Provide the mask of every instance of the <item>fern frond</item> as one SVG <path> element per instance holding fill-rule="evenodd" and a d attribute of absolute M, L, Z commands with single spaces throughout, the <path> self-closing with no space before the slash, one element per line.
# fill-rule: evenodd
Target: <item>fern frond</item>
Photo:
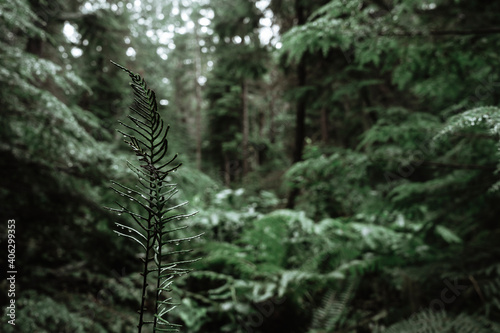
<path fill-rule="evenodd" d="M 348 309 L 348 304 L 352 299 L 356 291 L 358 284 L 358 280 L 351 280 L 344 292 L 339 295 L 338 296 L 336 291 L 332 290 L 327 291 L 327 292 L 323 298 L 322 305 L 314 312 L 311 327 L 312 331 L 318 330 L 327 332 L 334 331 L 337 326 L 345 316 Z"/>
<path fill-rule="evenodd" d="M 420 333 L 424 332 L 435 333 L 453 333 L 457 332 L 464 333 L 499 333 L 500 329 L 499 325 L 483 317 L 478 317 L 466 314 L 461 314 L 455 317 L 451 317 L 444 312 L 436 312 L 428 310 L 425 310 L 414 315 L 408 319 L 390 326 L 384 333 Z"/>
<path fill-rule="evenodd" d="M 133 114 L 128 117 L 132 124 L 118 122 L 127 129 L 117 131 L 123 135 L 125 141 L 136 155 L 139 165 L 128 162 L 128 166 L 137 178 L 137 185 L 133 188 L 113 181 L 112 189 L 121 196 L 130 200 L 141 212 L 139 213 L 117 202 L 120 209 L 110 209 L 120 214 L 125 214 L 132 218 L 133 226 L 116 223 L 118 228 L 115 232 L 119 235 L 131 239 L 140 245 L 144 251 L 142 274 L 143 278 L 141 302 L 139 313 L 138 333 L 141 333 L 144 325 L 152 325 L 153 332 L 179 332 L 180 325 L 170 323 L 165 316 L 177 305 L 168 297 L 164 296 L 164 292 L 169 292 L 174 277 L 188 273 L 190 269 L 181 267 L 196 260 L 177 260 L 178 255 L 190 252 L 190 250 L 177 250 L 179 243 L 188 242 L 201 236 L 201 234 L 192 237 L 172 238 L 166 236 L 186 228 L 186 226 L 177 227 L 170 224 L 176 221 L 189 217 L 194 214 L 184 214 L 170 215 L 170 211 L 183 207 L 186 203 L 169 206 L 169 201 L 177 192 L 175 184 L 171 184 L 166 181 L 168 175 L 178 169 L 181 164 L 174 164 L 177 154 L 167 160 L 168 146 L 167 137 L 169 126 L 165 126 L 158 112 L 158 108 L 154 91 L 149 89 L 143 78 L 120 65 L 112 62 L 116 66 L 128 73 L 132 81 L 130 84 L 134 92 L 134 105 L 130 108 Z M 152 274 L 156 279 L 154 314 L 150 318 L 146 311 L 147 285 L 148 277 Z"/>

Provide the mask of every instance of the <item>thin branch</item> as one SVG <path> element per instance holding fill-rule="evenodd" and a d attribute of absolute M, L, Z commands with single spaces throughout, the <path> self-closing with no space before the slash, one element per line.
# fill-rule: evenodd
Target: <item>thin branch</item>
<path fill-rule="evenodd" d="M 380 36 L 386 36 L 403 37 L 407 36 L 411 37 L 416 36 L 429 36 L 427 35 L 436 36 L 440 36 L 471 35 L 479 35 L 500 34 L 500 28 L 489 28 L 487 29 L 461 30 L 440 30 L 418 31 L 408 32 L 386 33 L 381 32 L 377 34 Z"/>
<path fill-rule="evenodd" d="M 497 169 L 496 165 L 484 165 L 464 164 L 446 163 L 427 161 L 423 161 L 422 165 L 425 165 L 442 168 L 447 168 L 465 170 L 483 170 L 492 171 Z"/>

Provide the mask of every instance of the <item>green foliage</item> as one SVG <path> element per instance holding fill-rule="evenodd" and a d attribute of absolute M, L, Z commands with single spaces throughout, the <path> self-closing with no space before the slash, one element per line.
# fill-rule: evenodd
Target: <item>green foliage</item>
<path fill-rule="evenodd" d="M 91 318 L 87 317 L 85 313 L 81 313 L 81 309 L 70 310 L 67 305 L 47 297 L 40 296 L 35 293 L 26 294 L 19 305 L 24 308 L 16 314 L 21 318 L 25 318 L 25 320 L 18 320 L 16 326 L 9 325 L 4 332 L 35 331 L 43 333 L 58 332 L 73 332 L 84 333 L 88 332 L 105 333 L 105 328 L 98 324 L 96 325 Z"/>
<path fill-rule="evenodd" d="M 253 260 L 254 263 L 263 263 L 270 266 L 268 269 L 283 267 L 285 263 L 286 249 L 284 246 L 288 235 L 287 228 L 287 217 L 282 215 L 274 214 L 262 218 L 255 222 L 252 229 L 248 229 L 243 235 L 241 239 L 242 243 L 246 245 L 247 248 L 258 254 L 258 257 Z"/>
<path fill-rule="evenodd" d="M 353 316 L 348 307 L 360 285 L 353 281 L 362 280 L 364 276 L 393 270 L 402 265 L 427 261 L 431 254 L 423 239 L 411 237 L 412 232 L 419 229 L 421 225 L 405 222 L 400 217 L 386 227 L 374 224 L 375 216 L 359 216 L 357 222 L 338 219 L 326 219 L 315 223 L 303 213 L 286 210 L 278 210 L 263 216 L 231 213 L 236 215 L 224 223 L 224 214 L 217 214 L 222 221 L 213 224 L 214 218 L 200 216 L 193 218 L 193 223 L 207 226 L 205 238 L 218 239 L 218 241 L 206 241 L 200 248 L 204 260 L 193 264 L 196 271 L 183 280 L 183 288 L 194 290 L 194 294 L 189 293 L 185 296 L 195 300 L 198 308 L 203 303 L 213 315 L 205 319 L 201 329 L 214 326 L 214 322 L 223 322 L 234 331 L 240 332 L 237 318 L 247 315 L 254 305 L 285 297 L 286 301 L 282 306 L 307 306 L 309 293 L 319 299 L 325 295 L 325 290 L 338 294 L 339 299 L 325 296 L 328 300 L 320 309 L 313 311 L 318 305 L 299 315 L 306 323 L 316 317 L 313 329 L 323 329 L 337 325 L 351 325 Z M 235 317 L 224 319 L 216 316 L 221 306 L 228 315 Z M 338 319 L 331 321 L 325 320 L 334 312 Z M 354 317 L 362 315 L 354 310 Z"/>
<path fill-rule="evenodd" d="M 337 325 L 342 323 L 342 321 L 347 315 L 348 309 L 348 304 L 351 300 L 353 298 L 357 283 L 354 279 L 349 284 L 345 290 L 338 297 L 336 291 L 332 290 L 328 291 L 323 298 L 322 305 L 315 310 L 309 333 L 320 332 L 325 330 L 329 331 L 334 330 Z"/>
<path fill-rule="evenodd" d="M 367 169 L 371 165 L 365 155 L 340 149 L 335 149 L 328 153 L 324 153 L 320 147 L 306 147 L 306 160 L 295 164 L 287 171 L 285 178 L 290 185 L 304 190 L 304 195 L 308 198 L 306 206 L 312 216 L 343 216 L 351 214 L 362 205 L 367 205 L 371 199 L 366 187 L 366 180 L 368 176 Z"/>
<path fill-rule="evenodd" d="M 3 19 L 2 30 L 5 32 L 11 30 L 19 29 L 25 34 L 29 36 L 34 36 L 45 37 L 45 32 L 36 25 L 41 22 L 40 21 L 27 2 L 22 0 L 13 0 L 15 1 L 2 2 L 0 5 L 0 15 Z M 7 35 L 6 33 L 2 33 L 3 40 Z"/>
<path fill-rule="evenodd" d="M 6 121 L 3 125 L 2 138 L 4 149 L 9 148 L 20 158 L 35 160 L 42 165 L 59 167 L 63 169 L 72 168 L 80 168 L 88 164 L 95 166 L 97 161 L 107 160 L 105 152 L 107 148 L 90 135 L 87 129 L 92 128 L 98 133 L 102 133 L 93 114 L 76 106 L 63 103 L 57 96 L 56 92 L 46 90 L 40 82 L 52 82 L 59 89 L 64 90 L 64 94 L 74 94 L 82 88 L 86 88 L 80 79 L 72 72 L 68 72 L 52 62 L 20 51 L 18 47 L 5 44 L 2 49 L 5 55 L 0 62 L 0 72 L 2 72 L 2 83 L 11 87 L 8 94 L 5 90 L 0 94 L 1 101 L 9 101 L 5 110 Z M 30 109 L 29 114 L 24 110 L 29 103 Z M 95 151 L 95 146 L 103 146 Z M 55 129 L 48 132 L 48 128 Z M 69 166 L 67 161 L 72 161 Z"/>
<path fill-rule="evenodd" d="M 473 333 L 477 332 L 481 333 L 492 332 L 500 332 L 500 325 L 481 317 L 472 316 L 465 314 L 461 314 L 455 317 L 451 317 L 444 312 L 435 312 L 427 310 L 415 314 L 408 320 L 392 325 L 387 330 L 383 330 L 380 332 L 395 333 L 430 332 L 437 332 L 450 333 L 454 332 Z"/>
<path fill-rule="evenodd" d="M 222 178 L 228 186 L 230 181 L 241 181 L 243 171 L 241 166 L 248 161 L 249 150 L 248 143 L 251 139 L 248 135 L 244 133 L 244 129 L 249 127 L 250 119 L 255 118 L 252 113 L 262 112 L 255 106 L 259 93 L 265 91 L 260 88 L 264 74 L 268 71 L 269 58 L 267 49 L 260 45 L 259 34 L 259 21 L 263 16 L 261 11 L 253 1 L 218 1 L 214 0 L 212 4 L 214 12 L 212 23 L 214 34 L 212 43 L 215 50 L 213 55 L 214 65 L 209 75 L 205 90 L 205 95 L 208 102 L 208 128 L 207 143 L 205 151 L 210 158 L 211 165 L 225 172 Z"/>
<path fill-rule="evenodd" d="M 447 135 L 451 135 L 466 129 L 483 126 L 489 131 L 491 135 L 498 136 L 500 133 L 500 111 L 499 107 L 489 106 L 487 107 L 480 107 L 465 111 L 448 119 L 446 125 L 438 134 L 435 139 L 438 139 L 443 136 Z"/>
<path fill-rule="evenodd" d="M 497 332 L 500 312 L 498 135 L 498 59 L 499 39 L 496 30 L 499 2 L 443 1 L 417 1 L 271 0 L 272 14 L 258 1 L 161 2 L 67 1 L 37 1 L 15 0 L 0 3 L 0 70 L 2 117 L 0 124 L 0 198 L 4 215 L 19 224 L 19 265 L 16 328 L 1 322 L 1 332 L 137 332 L 137 306 L 147 282 L 144 320 L 154 321 L 155 305 L 170 298 L 183 300 L 168 316 L 169 322 L 182 324 L 185 332 L 378 332 Z M 124 132 L 139 161 L 126 168 L 126 154 L 116 142 L 123 134 L 113 132 L 116 120 L 127 116 L 126 78 L 107 61 L 109 57 L 149 75 L 148 83 L 163 92 L 157 114 L 166 113 L 177 131 L 169 135 L 169 150 L 185 151 L 183 172 L 167 174 L 161 185 L 168 194 L 177 182 L 180 192 L 166 200 L 150 194 L 137 180 L 150 187 L 151 157 L 167 150 L 159 144 L 149 156 L 140 141 L 161 131 L 142 131 L 132 119 Z M 164 241 L 188 239 L 193 234 L 205 233 L 191 254 L 171 243 L 155 249 L 175 252 L 160 264 L 205 258 L 189 265 L 196 271 L 165 271 L 177 276 L 168 296 L 157 292 L 157 273 L 147 273 L 145 279 L 137 273 L 142 259 L 158 272 L 153 245 L 149 254 L 127 237 L 134 235 L 144 246 L 143 234 L 159 232 L 162 226 L 143 229 L 135 222 L 162 221 L 155 210 L 174 208 L 183 216 L 188 215 L 183 200 L 202 212 L 190 218 L 190 226 L 164 236 Z M 294 112 L 298 100 L 304 100 L 306 149 L 300 162 L 288 168 L 293 147 Z M 271 22 L 280 28 L 278 59 L 268 59 L 272 44 L 261 46 L 258 28 Z M 203 134 L 203 172 L 189 165 L 199 134 Z M 248 153 L 251 172 L 242 178 L 243 121 L 248 127 Z M 283 209 L 290 186 L 299 191 L 294 209 Z M 122 217 L 102 209 L 101 203 L 116 200 Z M 106 187 L 111 172 L 123 197 Z M 424 311 L 442 301 L 446 313 Z M 306 84 L 296 87 L 300 68 L 305 71 Z M 65 35 L 67 23 L 76 30 L 74 36 Z M 122 237 L 112 237 L 115 220 Z M 232 189 L 221 187 L 220 179 L 229 180 Z M 146 98 L 147 115 L 152 101 L 141 93 L 139 99 Z M 161 239 L 152 235 L 149 244 L 161 244 Z M 147 123 L 133 111 L 130 116 Z M 163 218 L 176 218 L 171 210 Z"/>

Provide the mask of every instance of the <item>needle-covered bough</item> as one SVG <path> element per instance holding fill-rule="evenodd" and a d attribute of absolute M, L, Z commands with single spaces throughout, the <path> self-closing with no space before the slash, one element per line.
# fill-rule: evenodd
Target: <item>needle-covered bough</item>
<path fill-rule="evenodd" d="M 128 214 L 131 219 L 131 225 L 116 223 L 118 235 L 129 238 L 140 244 L 143 251 L 142 288 L 139 313 L 138 332 L 141 333 L 145 326 L 152 326 L 154 332 L 179 332 L 180 325 L 170 323 L 166 318 L 166 314 L 176 305 L 167 294 L 175 277 L 190 272 L 184 265 L 195 260 L 179 260 L 178 258 L 191 250 L 178 250 L 178 244 L 200 237 L 201 235 L 183 238 L 175 238 L 172 234 L 188 226 L 173 226 L 172 222 L 189 217 L 194 214 L 173 214 L 173 210 L 186 204 L 187 202 L 173 206 L 168 205 L 169 201 L 177 191 L 176 186 L 167 181 L 168 174 L 180 168 L 180 164 L 174 163 L 177 155 L 170 159 L 167 158 L 168 144 L 167 136 L 169 127 L 165 126 L 158 112 L 155 92 L 148 88 L 143 78 L 120 65 L 112 63 L 128 73 L 132 80 L 130 84 L 134 92 L 134 103 L 131 107 L 130 124 L 120 122 L 127 130 L 119 131 L 138 158 L 138 165 L 128 162 L 128 167 L 135 173 L 137 180 L 135 187 L 131 188 L 112 181 L 114 192 L 131 200 L 134 208 L 118 203 L 119 208 L 109 208 L 119 214 Z M 148 281 L 155 280 L 154 310 L 150 312 L 146 308 L 146 301 L 148 297 Z"/>

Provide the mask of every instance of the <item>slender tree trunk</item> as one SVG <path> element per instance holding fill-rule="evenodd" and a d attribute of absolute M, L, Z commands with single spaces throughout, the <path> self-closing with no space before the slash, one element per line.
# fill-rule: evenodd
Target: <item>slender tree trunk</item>
<path fill-rule="evenodd" d="M 263 138 L 264 134 L 265 120 L 265 114 L 263 110 L 260 110 L 258 114 L 258 134 L 260 138 Z"/>
<path fill-rule="evenodd" d="M 367 109 L 369 109 L 372 105 L 370 100 L 369 91 L 366 87 L 365 87 L 361 89 L 362 105 L 362 118 L 363 128 L 365 132 L 369 130 L 372 126 L 372 122 L 368 113 Z"/>
<path fill-rule="evenodd" d="M 248 89 L 246 79 L 242 79 L 242 87 L 241 98 L 242 102 L 243 122 L 243 128 L 242 147 L 243 173 L 243 177 L 248 173 L 249 169 L 248 147 L 249 135 L 249 121 L 247 99 Z"/>
<path fill-rule="evenodd" d="M 321 121 L 320 127 L 321 125 L 321 131 L 322 141 L 325 145 L 328 141 L 328 114 L 326 108 L 322 108 L 321 111 L 321 118 L 320 123 Z"/>
<path fill-rule="evenodd" d="M 296 111 L 296 121 L 295 144 L 295 148 L 293 156 L 293 163 L 296 163 L 302 160 L 302 156 L 304 145 L 305 135 L 306 99 L 302 94 L 297 102 Z M 306 68 L 305 55 L 303 55 L 298 65 L 297 69 L 298 87 L 301 88 L 306 86 Z M 295 0 L 295 8 L 299 26 L 305 24 L 306 19 L 305 12 L 300 0 Z M 295 200 L 299 193 L 300 192 L 298 188 L 294 188 L 289 195 L 286 207 L 292 209 L 295 205 Z"/>
<path fill-rule="evenodd" d="M 271 95 L 271 99 L 269 103 L 269 139 L 271 143 L 275 143 L 276 138 L 275 121 L 275 97 L 273 92 Z"/>
<path fill-rule="evenodd" d="M 306 109 L 305 96 L 300 96 L 296 106 L 296 123 L 295 144 L 295 148 L 293 156 L 293 161 L 294 163 L 298 162 L 302 160 L 302 155 L 304 147 L 305 133 L 305 125 Z M 306 64 L 304 58 L 302 58 L 299 64 L 297 69 L 298 83 L 299 88 L 305 87 L 306 83 Z"/>
<path fill-rule="evenodd" d="M 259 138 L 264 138 L 265 117 L 265 113 L 261 110 L 258 114 L 258 132 Z M 263 143 L 259 143 L 259 144 L 256 150 L 257 165 L 261 166 L 263 164 L 265 151 L 267 146 Z"/>
<path fill-rule="evenodd" d="M 227 154 L 228 153 L 224 153 L 224 180 L 225 186 L 229 187 L 231 179 L 231 167 L 229 158 Z"/>
<path fill-rule="evenodd" d="M 43 42 L 41 38 L 37 37 L 29 37 L 27 41 L 26 50 L 27 52 L 35 55 L 40 56 L 42 55 L 43 46 Z"/>
<path fill-rule="evenodd" d="M 275 127 L 276 107 L 276 102 L 279 98 L 277 91 L 278 82 L 280 82 L 280 78 L 274 69 L 271 73 L 271 84 L 269 87 L 270 94 L 269 107 L 269 117 L 268 121 L 269 125 L 269 132 L 268 136 L 271 144 L 274 144 L 276 141 L 277 131 Z M 289 103 L 285 103 L 283 108 L 285 113 L 287 113 L 289 108 Z"/>
<path fill-rule="evenodd" d="M 202 152 L 202 142 L 201 117 L 202 97 L 201 86 L 198 80 L 201 75 L 201 53 L 199 41 L 198 30 L 198 24 L 195 27 L 196 50 L 195 67 L 195 97 L 196 101 L 195 110 L 196 146 L 196 165 L 198 170 L 201 170 Z"/>

